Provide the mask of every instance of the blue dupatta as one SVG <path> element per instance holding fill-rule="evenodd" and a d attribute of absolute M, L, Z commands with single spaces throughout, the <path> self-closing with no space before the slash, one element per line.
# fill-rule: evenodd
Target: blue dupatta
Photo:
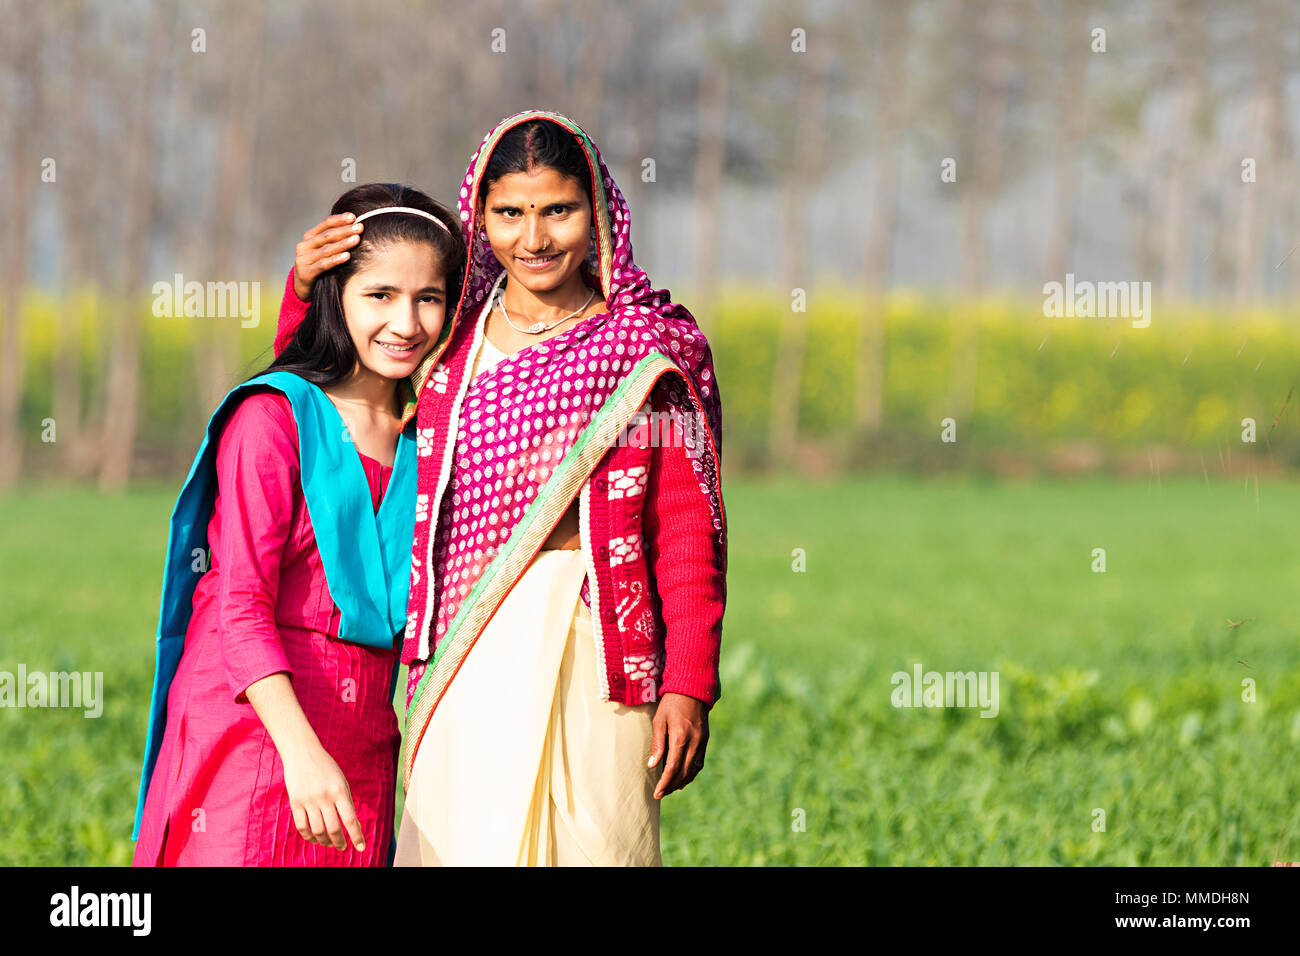
<path fill-rule="evenodd" d="M 341 614 L 338 639 L 376 648 L 392 649 L 395 635 L 405 630 L 415 512 L 416 480 L 415 419 L 410 420 L 400 436 L 389 484 L 376 515 L 364 469 L 353 445 L 342 438 L 347 430 L 336 408 L 320 388 L 291 372 L 273 371 L 232 388 L 213 414 L 171 516 L 165 561 L 148 732 L 132 840 L 138 839 L 150 779 L 160 750 L 166 722 L 168 692 L 177 670 L 193 610 L 192 599 L 206 562 L 195 561 L 208 550 L 207 529 L 216 497 L 216 447 L 222 424 L 250 387 L 269 386 L 285 394 L 291 403 L 298 432 L 301 484 L 330 595 Z"/>

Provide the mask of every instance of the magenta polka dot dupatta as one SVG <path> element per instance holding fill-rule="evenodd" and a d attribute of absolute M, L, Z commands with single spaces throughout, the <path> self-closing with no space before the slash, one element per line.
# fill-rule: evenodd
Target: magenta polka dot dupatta
<path fill-rule="evenodd" d="M 418 485 L 409 610 L 402 658 L 410 667 L 404 784 L 408 782 L 427 722 L 470 649 L 605 454 L 625 437 L 655 384 L 661 380 L 711 512 L 719 546 L 725 548 L 725 521 L 720 484 L 721 407 L 709 345 L 688 310 L 671 301 L 669 291 L 652 289 L 647 275 L 633 263 L 628 206 L 586 132 L 563 115 L 532 109 L 499 122 L 475 151 L 459 191 L 460 216 L 469 254 L 461 297 L 449 334 L 418 370 Z M 484 304 L 503 279 L 503 270 L 486 242 L 477 235 L 474 198 L 493 148 L 512 127 L 536 119 L 554 122 L 570 132 L 581 146 L 590 167 L 596 240 L 583 268 L 602 291 L 610 309 L 504 359 L 471 382 L 469 372 L 482 339 Z"/>

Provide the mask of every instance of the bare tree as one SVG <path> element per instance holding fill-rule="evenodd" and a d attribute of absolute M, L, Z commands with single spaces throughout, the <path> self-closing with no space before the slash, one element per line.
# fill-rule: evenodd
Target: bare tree
<path fill-rule="evenodd" d="M 13 172 L 12 200 L 6 209 L 4 235 L 5 282 L 0 301 L 0 489 L 14 486 L 20 474 L 23 445 L 20 412 L 24 376 L 21 311 L 23 295 L 29 280 L 30 252 L 30 227 L 36 191 L 41 185 L 41 162 L 39 136 L 43 86 L 40 73 L 46 7 L 25 8 L 21 17 L 15 5 L 7 3 L 3 13 L 8 24 L 22 24 L 21 28 L 6 29 L 0 41 L 10 76 L 0 87 L 7 92 L 4 112 L 9 118 L 6 128 L 9 167 Z"/>
<path fill-rule="evenodd" d="M 715 45 L 707 46 L 701 57 L 697 114 L 699 142 L 695 167 L 695 230 L 695 290 L 699 321 L 707 335 L 713 320 L 715 292 L 718 279 L 720 221 L 726 142 L 726 123 L 729 71 L 724 52 Z"/>
<path fill-rule="evenodd" d="M 1237 301 L 1242 302 L 1259 298 L 1265 267 L 1260 254 L 1265 239 L 1267 220 L 1260 214 L 1285 202 L 1286 182 L 1296 177 L 1285 172 L 1291 168 L 1280 160 L 1290 152 L 1284 116 L 1285 32 L 1280 28 L 1287 18 L 1285 6 L 1273 0 L 1262 0 L 1252 10 L 1250 54 L 1253 73 L 1248 103 L 1247 148 L 1255 164 L 1255 181 L 1247 183 L 1232 182 L 1230 188 L 1240 194 L 1235 253 L 1235 290 Z"/>
<path fill-rule="evenodd" d="M 126 147 L 123 224 L 123 266 L 112 307 L 114 314 L 104 406 L 103 450 L 99 476 L 100 488 L 106 491 L 122 490 L 129 481 L 134 454 L 138 410 L 141 327 L 140 300 L 146 274 L 148 243 L 154 218 L 157 123 L 163 96 L 158 69 L 175 34 L 176 9 L 153 7 L 149 9 L 145 55 L 140 64 L 142 91 L 133 104 Z"/>
<path fill-rule="evenodd" d="M 52 411 L 57 424 L 62 468 L 69 477 L 85 478 L 95 466 L 97 445 L 92 439 L 95 430 L 83 418 L 84 386 L 82 364 L 84 333 L 81 310 L 96 305 L 105 277 L 95 246 L 95 212 L 103 198 L 95 173 L 95 159 L 101 144 L 92 115 L 94 88 L 91 78 L 101 74 L 93 18 L 87 3 L 77 0 L 60 5 L 60 20 L 67 25 L 64 52 L 66 62 L 54 94 L 66 107 L 59 112 L 67 119 L 57 130 L 60 213 L 67 237 L 63 247 L 63 283 L 56 318 L 56 342 L 78 344 L 73 348 L 56 348 L 53 353 Z"/>
<path fill-rule="evenodd" d="M 574 31 L 580 43 L 580 48 L 576 57 L 576 68 L 569 78 L 567 99 L 579 125 L 587 124 L 600 129 L 600 117 L 606 97 L 606 73 L 612 49 L 611 37 L 616 35 L 608 23 L 608 6 L 599 0 L 580 0 L 571 7 L 578 26 Z"/>
<path fill-rule="evenodd" d="M 208 234 L 213 238 L 209 266 L 214 281 L 230 281 L 239 270 L 248 266 L 250 255 L 241 251 L 243 235 L 259 231 L 260 205 L 253 191 L 261 85 L 260 81 L 265 43 L 265 5 L 255 4 L 246 9 L 225 11 L 228 42 L 242 54 L 241 69 L 229 72 L 221 101 L 223 108 L 215 182 Z M 211 408 L 232 385 L 239 354 L 241 327 L 226 317 L 207 316 L 199 322 L 195 358 L 201 408 Z"/>
<path fill-rule="evenodd" d="M 987 229 L 988 213 L 1004 181 L 1004 162 L 1010 136 L 1007 127 L 1012 84 L 1017 72 L 1016 54 L 1018 0 L 991 0 L 984 5 L 958 5 L 957 22 L 963 24 L 963 84 L 973 99 L 972 121 L 962 137 L 967 147 L 961 218 L 962 261 L 960 287 L 967 296 L 975 298 L 983 294 L 988 279 L 989 261 Z M 955 320 L 949 390 L 948 413 L 959 420 L 967 417 L 973 409 L 978 357 L 978 328 L 975 319 L 961 315 Z"/>
<path fill-rule="evenodd" d="M 1167 0 L 1162 19 L 1173 38 L 1168 65 L 1172 100 L 1169 133 L 1162 138 L 1164 147 L 1159 165 L 1165 183 L 1161 242 L 1162 260 L 1162 292 L 1172 300 L 1186 292 L 1186 249 L 1189 230 L 1188 204 L 1194 189 L 1192 181 L 1198 163 L 1200 136 L 1198 125 L 1203 126 L 1202 111 L 1207 105 L 1208 72 L 1206 66 L 1208 51 L 1207 10 L 1203 0 Z"/>
<path fill-rule="evenodd" d="M 1050 280 L 1061 280 L 1069 267 L 1076 231 L 1076 208 L 1080 173 L 1080 155 L 1085 127 L 1087 83 L 1087 60 L 1090 37 L 1085 19 L 1089 4 L 1075 0 L 1063 0 L 1055 9 L 1060 13 L 1057 22 L 1059 61 L 1052 65 L 1051 71 L 1055 79 L 1053 97 L 1055 130 L 1051 151 L 1051 164 L 1054 176 L 1054 195 L 1052 225 L 1044 256 L 1044 276 Z"/>
<path fill-rule="evenodd" d="M 865 244 L 864 265 L 865 306 L 860 319 L 857 370 L 857 386 L 853 420 L 856 430 L 872 433 L 880 428 L 883 415 L 884 376 L 884 293 L 888 285 L 897 213 L 903 138 L 906 126 L 906 76 L 910 29 L 910 6 L 885 0 L 877 0 L 879 51 L 874 88 L 875 110 L 876 173 L 871 218 Z"/>
<path fill-rule="evenodd" d="M 824 37 L 814 37 L 807 53 L 800 54 L 796 102 L 792 126 L 794 137 L 788 148 L 791 159 L 786 168 L 781 201 L 783 229 L 782 260 L 783 287 L 791 292 L 800 287 L 806 292 L 813 277 L 808 274 L 811 239 L 809 201 L 822 168 L 828 132 L 827 125 L 829 93 L 829 44 Z M 807 312 L 783 309 L 773 376 L 769 447 L 774 462 L 788 465 L 794 458 L 798 442 L 800 398 L 807 341 Z"/>

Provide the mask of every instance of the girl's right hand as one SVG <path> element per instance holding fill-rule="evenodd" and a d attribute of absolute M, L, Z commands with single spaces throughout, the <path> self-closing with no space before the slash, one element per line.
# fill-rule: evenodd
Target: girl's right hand
<path fill-rule="evenodd" d="M 347 780 L 335 761 L 322 747 L 317 746 L 298 753 L 286 754 L 283 759 L 285 783 L 296 828 L 305 841 L 342 850 L 346 849 L 349 838 L 358 852 L 365 850 L 364 836 L 355 812 Z"/>
<path fill-rule="evenodd" d="M 303 239 L 296 247 L 294 270 L 294 290 L 300 300 L 309 301 L 312 286 L 316 278 L 329 269 L 345 261 L 350 254 L 348 250 L 358 242 L 363 225 L 354 223 L 355 216 L 351 212 L 329 216 L 304 234 Z"/>

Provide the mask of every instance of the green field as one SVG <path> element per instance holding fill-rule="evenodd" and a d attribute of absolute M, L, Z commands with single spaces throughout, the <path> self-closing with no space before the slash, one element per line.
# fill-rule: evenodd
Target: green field
<path fill-rule="evenodd" d="M 721 700 L 712 713 L 707 768 L 693 785 L 663 802 L 662 841 L 666 864 L 957 864 L 1258 865 L 1300 857 L 1300 654 L 1294 598 L 1300 591 L 1300 485 L 1263 481 L 1258 488 L 1204 480 L 1006 484 L 872 477 L 809 486 L 792 480 L 727 481 L 726 502 L 732 530 Z M 175 486 L 155 486 L 109 500 L 86 490 L 32 489 L 0 499 L 0 670 L 103 671 L 105 706 L 98 720 L 67 710 L 0 709 L 0 864 L 127 864 L 150 683 L 162 553 Z M 973 709 L 894 708 L 890 675 L 919 664 L 927 671 L 997 671 L 1000 713 L 989 720 Z M 1094 548 L 1106 549 L 1106 573 L 1092 571 Z M 1243 677 L 1255 680 L 1255 701 L 1243 702 Z M 804 549 L 806 571 L 792 571 L 794 549 Z"/>

